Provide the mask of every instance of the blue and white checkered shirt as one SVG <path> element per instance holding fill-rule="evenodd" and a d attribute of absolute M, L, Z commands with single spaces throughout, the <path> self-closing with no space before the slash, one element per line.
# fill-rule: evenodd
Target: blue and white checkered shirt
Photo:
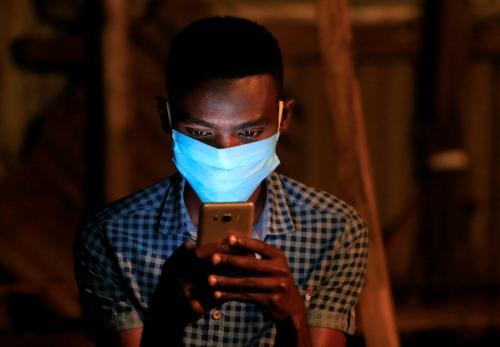
<path fill-rule="evenodd" d="M 184 179 L 177 174 L 109 206 L 97 215 L 78 236 L 75 245 L 75 270 L 85 316 L 91 335 L 141 327 L 150 300 L 159 280 L 163 263 L 184 241 L 196 234 L 196 228 L 191 221 L 183 201 Z M 355 331 L 354 310 L 363 283 L 367 257 L 368 237 L 365 225 L 353 208 L 330 194 L 304 185 L 287 177 L 273 173 L 267 179 L 267 200 L 259 231 L 253 230 L 266 242 L 282 250 L 288 256 L 288 263 L 300 293 L 304 296 L 309 325 L 337 329 L 351 334 Z M 227 302 L 185 328 L 184 341 L 186 346 L 273 346 L 275 330 L 273 322 L 265 319 L 256 305 L 251 303 Z M 175 316 L 175 312 L 164 312 Z"/>

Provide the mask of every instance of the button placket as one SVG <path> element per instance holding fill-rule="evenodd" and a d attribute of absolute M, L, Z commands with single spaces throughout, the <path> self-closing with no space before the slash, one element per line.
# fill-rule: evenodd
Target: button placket
<path fill-rule="evenodd" d="M 221 343 L 222 343 L 224 334 L 223 329 L 223 321 L 220 319 L 223 318 L 223 313 L 222 306 L 218 306 L 218 307 L 213 308 L 210 313 L 210 324 L 211 330 L 213 335 L 212 336 L 211 342 L 213 346 L 222 346 Z"/>

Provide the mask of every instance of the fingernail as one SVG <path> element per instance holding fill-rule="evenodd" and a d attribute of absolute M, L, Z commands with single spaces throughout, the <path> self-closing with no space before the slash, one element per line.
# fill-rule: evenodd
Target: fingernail
<path fill-rule="evenodd" d="M 228 239 L 229 244 L 231 245 L 235 245 L 237 242 L 237 237 L 234 235 L 230 235 Z"/>
<path fill-rule="evenodd" d="M 218 254 L 214 254 L 212 257 L 212 261 L 213 265 L 216 265 L 220 263 L 221 261 L 221 256 Z"/>
<path fill-rule="evenodd" d="M 217 280 L 216 276 L 212 275 L 211 274 L 208 278 L 208 281 L 209 285 L 213 286 L 216 285 L 217 281 Z"/>
<path fill-rule="evenodd" d="M 214 292 L 214 296 L 216 299 L 220 299 L 222 297 L 222 293 L 220 291 L 216 291 Z"/>

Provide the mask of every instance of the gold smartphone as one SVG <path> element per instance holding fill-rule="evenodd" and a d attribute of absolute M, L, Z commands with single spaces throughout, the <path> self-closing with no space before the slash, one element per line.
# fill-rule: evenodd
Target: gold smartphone
<path fill-rule="evenodd" d="M 218 242 L 223 240 L 231 233 L 239 234 L 248 237 L 252 238 L 252 229 L 254 214 L 254 204 L 251 202 L 231 202 L 229 203 L 206 203 L 202 204 L 200 212 L 197 243 L 201 245 L 213 242 Z"/>

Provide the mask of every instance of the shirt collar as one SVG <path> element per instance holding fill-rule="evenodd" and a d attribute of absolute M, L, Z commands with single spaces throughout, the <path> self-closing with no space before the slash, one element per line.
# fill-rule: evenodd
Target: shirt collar
<path fill-rule="evenodd" d="M 275 171 L 266 179 L 267 183 L 267 204 L 269 207 L 269 217 L 267 221 L 267 225 L 268 235 L 277 235 L 295 231 L 295 228 L 288 203 L 286 192 L 283 187 L 279 176 Z"/>
<path fill-rule="evenodd" d="M 185 179 L 178 172 L 170 177 L 170 184 L 165 196 L 162 206 L 162 210 L 160 216 L 160 226 L 159 231 L 163 233 L 181 233 L 188 232 L 189 228 L 188 222 L 190 219 L 187 209 L 185 206 L 183 197 L 185 184 Z"/>

